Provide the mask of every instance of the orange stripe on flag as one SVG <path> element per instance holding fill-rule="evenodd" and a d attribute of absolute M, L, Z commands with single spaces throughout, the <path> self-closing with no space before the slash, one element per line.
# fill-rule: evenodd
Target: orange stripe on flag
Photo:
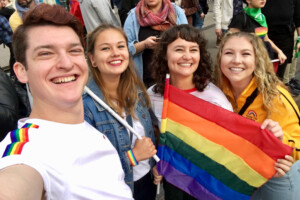
<path fill-rule="evenodd" d="M 240 157 L 245 160 L 245 162 L 264 177 L 268 179 L 272 177 L 275 173 L 275 169 L 271 170 L 261 166 L 274 166 L 275 161 L 262 151 L 259 148 L 243 138 L 221 127 L 216 125 L 215 123 L 211 122 L 180 107 L 168 100 L 168 110 L 167 117 L 178 123 L 183 125 L 189 127 L 204 137 L 213 142 L 223 146 L 232 152 Z M 250 155 L 249 152 L 253 152 Z"/>

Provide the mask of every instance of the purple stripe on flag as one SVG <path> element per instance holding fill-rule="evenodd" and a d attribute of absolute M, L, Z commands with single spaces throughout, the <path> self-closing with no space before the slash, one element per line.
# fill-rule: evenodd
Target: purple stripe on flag
<path fill-rule="evenodd" d="M 168 182 L 178 187 L 193 196 L 198 199 L 213 200 L 220 200 L 222 199 L 218 197 L 211 193 L 195 180 L 194 178 L 190 177 L 174 168 L 168 163 L 163 160 L 160 160 L 160 164 L 164 166 L 165 172 L 164 177 L 167 181 Z"/>

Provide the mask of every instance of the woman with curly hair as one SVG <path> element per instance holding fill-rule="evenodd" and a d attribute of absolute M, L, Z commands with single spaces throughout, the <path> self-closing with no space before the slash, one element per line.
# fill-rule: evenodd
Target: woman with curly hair
<path fill-rule="evenodd" d="M 211 73 L 212 73 L 210 56 L 207 50 L 207 41 L 199 30 L 189 25 L 179 25 L 171 28 L 164 32 L 161 37 L 162 37 L 155 51 L 152 65 L 154 69 L 153 77 L 155 78 L 156 84 L 148 89 L 148 93 L 151 101 L 152 108 L 156 116 L 160 122 L 163 104 L 164 85 L 166 74 L 170 74 L 170 84 L 192 95 L 232 111 L 232 107 L 221 90 L 214 85 L 211 81 L 212 80 Z M 165 199 L 179 200 L 180 199 L 186 200 L 195 198 L 167 182 L 164 182 Z M 160 178 L 155 179 L 156 183 L 160 181 Z M 157 175 L 156 171 L 153 175 Z"/>
<path fill-rule="evenodd" d="M 136 136 L 129 132 L 124 125 L 123 125 L 102 106 L 86 93 L 83 97 L 85 120 L 107 137 L 118 152 L 125 175 L 125 182 L 129 185 L 133 192 L 134 199 L 139 200 L 154 200 L 156 195 L 156 188 L 153 182 L 152 169 L 155 164 L 154 159 L 150 158 L 156 153 L 155 146 L 154 132 L 152 127 L 152 123 L 149 112 L 150 102 L 145 88 L 143 84 L 137 76 L 133 60 L 129 55 L 127 43 L 127 37 L 122 29 L 108 24 L 102 24 L 87 35 L 87 45 L 88 63 L 91 71 L 92 77 L 87 86 L 101 99 L 106 103 L 132 126 L 134 130 L 142 136 L 142 139 L 137 139 Z"/>
<path fill-rule="evenodd" d="M 235 112 L 245 117 L 261 123 L 263 128 L 267 128 L 279 139 L 285 144 L 294 147 L 292 156 L 286 156 L 281 165 L 276 165 L 277 174 L 265 184 L 253 195 L 251 199 L 262 199 L 266 200 L 270 199 L 288 199 L 293 200 L 299 198 L 300 192 L 297 188 L 300 188 L 300 162 L 298 161 L 300 157 L 300 139 L 299 112 L 297 105 L 294 101 L 282 82 L 277 78 L 274 72 L 273 66 L 268 57 L 268 53 L 264 46 L 263 41 L 253 33 L 239 32 L 234 33 L 228 33 L 222 40 L 218 54 L 215 69 L 215 73 L 216 85 L 220 87 L 231 103 Z M 287 173 L 289 166 L 293 163 L 293 157 L 295 162 Z"/>

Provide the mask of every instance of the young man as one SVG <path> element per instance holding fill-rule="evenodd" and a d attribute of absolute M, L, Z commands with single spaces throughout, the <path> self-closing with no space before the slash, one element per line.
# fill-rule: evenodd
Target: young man
<path fill-rule="evenodd" d="M 14 50 L 17 62 L 13 65 L 17 76 L 21 83 L 28 83 L 33 97 L 33 107 L 29 117 L 18 121 L 18 130 L 10 132 L 0 144 L 0 199 L 28 200 L 43 199 L 62 199 L 66 200 L 81 199 L 132 199 L 131 191 L 124 181 L 124 175 L 117 152 L 106 137 L 84 121 L 82 96 L 82 91 L 88 77 L 88 69 L 81 41 L 82 27 L 79 21 L 60 6 L 56 5 L 40 4 L 26 13 L 23 24 L 18 27 L 13 37 Z"/>

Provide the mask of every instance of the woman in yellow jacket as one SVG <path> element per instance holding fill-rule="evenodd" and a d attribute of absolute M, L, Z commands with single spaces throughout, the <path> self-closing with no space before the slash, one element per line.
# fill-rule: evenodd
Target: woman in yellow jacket
<path fill-rule="evenodd" d="M 264 199 L 262 200 L 286 199 L 291 200 L 298 199 L 300 195 L 300 161 L 298 161 L 300 157 L 300 137 L 299 114 L 299 110 L 296 104 L 282 82 L 276 77 L 273 67 L 263 43 L 256 35 L 250 33 L 240 32 L 235 33 L 228 33 L 222 41 L 220 47 L 215 68 L 215 75 L 216 83 L 223 91 L 231 103 L 235 112 L 247 118 L 251 119 L 260 123 L 267 128 L 284 143 L 294 148 L 292 155 L 295 162 L 292 166 L 289 172 L 280 178 L 273 177 L 256 192 L 251 199 Z"/>

